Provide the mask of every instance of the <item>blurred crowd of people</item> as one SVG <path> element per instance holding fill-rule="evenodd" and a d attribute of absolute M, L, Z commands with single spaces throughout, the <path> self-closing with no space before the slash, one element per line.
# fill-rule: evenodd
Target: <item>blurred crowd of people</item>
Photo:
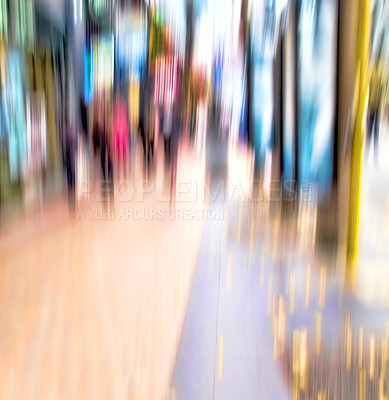
<path fill-rule="evenodd" d="M 139 109 L 135 119 L 131 114 L 131 100 L 126 100 L 119 88 L 108 89 L 97 93 L 89 106 L 82 98 L 80 102 L 80 128 L 67 117 L 66 130 L 66 173 L 68 184 L 69 201 L 71 206 L 75 205 L 77 167 L 76 162 L 78 154 L 83 151 L 82 157 L 88 161 L 89 178 L 93 179 L 94 183 L 99 183 L 102 196 L 105 201 L 113 201 L 114 183 L 115 179 L 127 179 L 131 169 L 135 162 L 136 150 L 139 145 L 143 151 L 143 170 L 146 178 L 155 169 L 159 143 L 162 142 L 166 177 L 170 176 L 171 197 L 174 201 L 174 185 L 176 176 L 178 149 L 183 127 L 184 110 L 177 101 L 155 101 L 150 81 L 146 80 L 140 85 L 139 96 Z M 195 116 L 189 118 L 196 120 Z"/>

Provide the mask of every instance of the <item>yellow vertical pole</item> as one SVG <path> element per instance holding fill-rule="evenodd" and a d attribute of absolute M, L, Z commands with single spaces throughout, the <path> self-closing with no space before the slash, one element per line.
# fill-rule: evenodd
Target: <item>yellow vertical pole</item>
<path fill-rule="evenodd" d="M 362 163 L 364 136 L 364 129 L 363 122 L 367 91 L 367 70 L 368 64 L 369 34 L 370 0 L 359 0 L 358 27 L 357 50 L 357 58 L 356 58 L 358 74 L 358 93 L 357 110 L 353 136 L 351 166 L 350 191 L 349 210 L 348 229 L 347 252 L 347 261 L 348 267 L 347 280 L 352 286 L 355 280 L 357 256 L 358 252 L 360 204 L 361 185 Z"/>

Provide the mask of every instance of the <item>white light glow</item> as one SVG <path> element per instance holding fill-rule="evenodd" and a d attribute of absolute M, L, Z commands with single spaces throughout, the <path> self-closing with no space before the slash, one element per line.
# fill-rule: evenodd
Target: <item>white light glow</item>
<path fill-rule="evenodd" d="M 77 0 L 73 0 L 74 17 L 74 23 L 77 23 Z"/>

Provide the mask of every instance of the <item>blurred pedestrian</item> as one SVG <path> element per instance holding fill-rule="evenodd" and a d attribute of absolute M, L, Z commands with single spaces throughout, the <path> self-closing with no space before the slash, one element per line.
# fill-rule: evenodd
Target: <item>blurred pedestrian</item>
<path fill-rule="evenodd" d="M 93 144 L 93 148 L 95 156 L 100 152 L 101 143 L 103 140 L 104 135 L 103 122 L 103 112 L 101 108 L 102 107 L 102 103 L 100 101 L 96 100 L 94 104 L 93 117 L 93 130 L 92 134 Z"/>
<path fill-rule="evenodd" d="M 172 125 L 172 105 L 168 103 L 165 103 L 163 110 L 162 125 L 162 131 L 164 140 L 165 156 L 165 164 L 167 167 L 170 163 L 171 157 L 171 147 Z"/>
<path fill-rule="evenodd" d="M 149 140 L 149 122 L 150 102 L 148 92 L 148 88 L 147 84 L 143 84 L 140 93 L 140 104 L 139 127 L 139 133 L 141 137 L 143 147 L 144 157 L 145 166 L 148 160 Z"/>
<path fill-rule="evenodd" d="M 149 107 L 149 124 L 148 135 L 149 135 L 147 143 L 148 145 L 148 152 L 147 150 L 148 158 L 148 163 L 150 164 L 154 159 L 154 151 L 155 131 L 156 109 L 153 98 L 150 94 L 149 99 L 150 104 Z"/>
<path fill-rule="evenodd" d="M 101 98 L 96 101 L 94 108 L 93 137 L 94 156 L 99 158 L 99 162 L 101 167 L 102 176 L 101 185 L 101 191 L 104 198 L 106 194 L 113 194 L 113 174 L 112 155 L 111 132 L 111 128 L 110 124 L 111 118 L 109 114 L 109 102 L 108 98 Z"/>
<path fill-rule="evenodd" d="M 88 130 L 88 114 L 87 107 L 83 98 L 81 98 L 80 101 L 80 112 L 82 131 L 83 135 L 86 140 L 88 140 L 88 135 L 89 131 Z"/>
<path fill-rule="evenodd" d="M 102 131 L 100 133 L 102 134 L 100 146 L 100 157 L 103 179 L 102 186 L 101 188 L 104 199 L 107 194 L 110 199 L 112 199 L 114 185 L 112 152 L 112 123 L 111 104 L 110 99 L 108 95 L 105 96 L 104 102 Z"/>
<path fill-rule="evenodd" d="M 78 137 L 77 130 L 75 124 L 68 115 L 66 120 L 65 141 L 65 151 L 66 171 L 68 186 L 68 200 L 70 209 L 73 210 L 75 203 L 75 164 L 76 154 L 78 146 Z"/>
<path fill-rule="evenodd" d="M 119 96 L 115 101 L 113 106 L 112 125 L 112 131 L 113 145 L 115 153 L 115 163 L 118 169 L 119 173 L 126 175 L 127 173 L 128 160 L 129 136 L 129 130 L 127 116 L 127 106 L 124 100 Z"/>
<path fill-rule="evenodd" d="M 177 166 L 178 160 L 179 146 L 181 138 L 182 130 L 182 118 L 181 109 L 178 103 L 176 103 L 171 107 L 172 119 L 172 125 L 170 137 L 169 153 L 170 161 L 169 159 L 171 180 L 170 189 L 170 205 L 174 207 L 176 192 L 176 186 Z"/>

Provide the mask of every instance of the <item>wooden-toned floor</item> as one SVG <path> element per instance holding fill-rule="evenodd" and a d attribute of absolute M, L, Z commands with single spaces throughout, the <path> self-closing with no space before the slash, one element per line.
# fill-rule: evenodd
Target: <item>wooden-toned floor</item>
<path fill-rule="evenodd" d="M 169 388 L 173 373 L 188 300 L 195 269 L 204 221 L 199 219 L 179 220 L 146 218 L 142 220 L 82 218 L 80 213 L 70 218 L 66 202 L 62 201 L 46 208 L 41 215 L 29 219 L 23 224 L 0 234 L 0 399 L 70 399 L 74 400 L 123 399 L 169 399 Z M 183 152 L 179 160 L 178 180 L 196 177 L 204 180 L 204 170 L 197 156 Z M 140 204 L 115 202 L 115 212 L 137 208 L 148 210 L 158 207 L 168 213 L 169 203 L 159 204 L 155 196 L 150 196 Z M 82 205 L 85 214 L 94 207 L 101 211 L 102 204 L 92 201 Z M 205 204 L 198 202 L 190 205 L 191 209 L 202 209 Z"/>

